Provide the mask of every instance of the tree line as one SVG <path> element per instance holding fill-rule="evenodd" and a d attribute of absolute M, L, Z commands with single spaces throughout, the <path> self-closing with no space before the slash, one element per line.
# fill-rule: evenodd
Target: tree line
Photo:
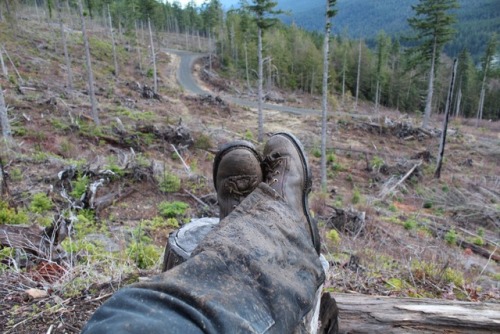
<path fill-rule="evenodd" d="M 374 43 L 369 46 L 365 40 L 352 40 L 344 32 L 331 37 L 328 80 L 330 97 L 335 107 L 344 106 L 356 97 L 373 102 L 378 106 L 393 108 L 406 112 L 421 112 L 431 103 L 430 108 L 436 112 L 442 112 L 445 108 L 448 80 L 452 67 L 452 60 L 444 54 L 439 47 L 434 70 L 433 98 L 428 102 L 429 64 L 425 62 L 415 62 L 415 54 L 402 45 L 401 41 L 390 37 L 380 30 Z M 191 1 L 185 8 L 176 2 L 161 2 L 154 0 L 82 0 L 84 15 L 93 18 L 102 17 L 106 23 L 108 7 L 112 23 L 115 28 L 132 34 L 138 22 L 146 25 L 149 20 L 155 30 L 201 36 L 212 39 L 214 47 L 210 51 L 219 58 L 224 75 L 234 78 L 238 78 L 247 83 L 248 91 L 259 85 L 259 31 L 262 27 L 258 14 L 252 7 L 261 4 L 277 4 L 267 0 L 242 1 L 242 7 L 225 13 L 219 0 L 208 0 L 199 7 Z M 287 25 L 275 18 L 261 36 L 262 74 L 262 85 L 265 90 L 281 89 L 318 94 L 322 92 L 323 54 L 323 43 L 324 33 L 307 31 L 293 24 Z M 467 117 L 477 117 L 480 108 L 481 118 L 496 120 L 500 118 L 500 73 L 496 43 L 498 36 L 492 35 L 487 49 L 479 63 L 473 61 L 470 50 L 464 49 L 459 53 L 457 80 L 457 88 L 454 93 L 452 114 Z M 23 5 L 46 7 L 49 15 L 59 2 L 64 4 L 69 10 L 77 8 L 77 0 L 20 0 Z M 3 10 L 4 16 L 8 10 L 18 1 L 6 0 Z"/>

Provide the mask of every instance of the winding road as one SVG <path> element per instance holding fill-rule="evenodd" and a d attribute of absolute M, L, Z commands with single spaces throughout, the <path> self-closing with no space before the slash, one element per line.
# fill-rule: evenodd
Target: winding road
<path fill-rule="evenodd" d="M 199 86 L 193 75 L 193 66 L 195 61 L 206 54 L 203 54 L 180 50 L 172 49 L 164 49 L 165 52 L 174 54 L 180 57 L 180 63 L 177 72 L 177 82 L 188 92 L 201 95 L 212 94 L 210 91 L 205 90 Z M 270 110 L 274 110 L 299 115 L 320 115 L 322 110 L 304 108 L 300 108 L 288 106 L 265 103 L 263 105 L 263 109 Z M 251 108 L 258 108 L 258 104 L 257 101 L 246 100 L 232 96 L 226 95 L 224 99 L 234 104 Z"/>

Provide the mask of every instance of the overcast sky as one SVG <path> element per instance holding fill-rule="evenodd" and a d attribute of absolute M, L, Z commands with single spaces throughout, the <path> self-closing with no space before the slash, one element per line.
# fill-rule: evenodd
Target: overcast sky
<path fill-rule="evenodd" d="M 177 0 L 177 2 L 181 3 L 182 6 L 185 7 L 185 5 L 189 3 L 191 1 L 189 0 Z M 206 0 L 194 0 L 194 1 L 198 7 L 200 5 Z M 171 3 L 176 2 L 173 0 L 167 0 L 167 2 Z"/>
<path fill-rule="evenodd" d="M 226 1 L 221 1 L 221 3 L 226 4 L 224 3 L 234 4 L 238 3 L 238 0 L 224 0 Z M 194 0 L 195 3 L 198 7 L 206 1 L 208 2 L 210 0 Z M 190 0 L 177 0 L 184 8 L 186 4 L 190 2 Z M 165 0 L 170 3 L 172 3 L 176 0 Z"/>

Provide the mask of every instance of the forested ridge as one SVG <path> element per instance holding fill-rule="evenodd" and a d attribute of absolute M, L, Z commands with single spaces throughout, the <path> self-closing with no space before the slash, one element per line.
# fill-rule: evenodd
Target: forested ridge
<path fill-rule="evenodd" d="M 350 33 L 361 38 L 361 54 L 359 98 L 375 102 L 376 82 L 380 77 L 381 92 L 379 101 L 381 105 L 409 112 L 422 111 L 426 85 L 426 65 L 413 65 L 404 42 L 390 35 L 404 26 L 408 26 L 406 19 L 414 14 L 410 5 L 417 2 L 387 1 L 354 1 L 338 1 L 337 14 L 333 19 L 332 30 L 341 34 L 333 34 L 332 53 L 330 71 L 331 92 L 334 105 L 339 101 L 344 102 L 355 95 L 360 40 L 349 37 Z M 113 24 L 133 35 L 136 23 L 145 25 L 149 17 L 155 30 L 207 37 L 211 42 L 211 55 L 217 55 L 224 75 L 247 81 L 249 90 L 256 85 L 257 55 L 257 27 L 251 12 L 242 8 L 225 11 L 220 0 L 208 0 L 200 6 L 190 3 L 185 7 L 176 2 L 163 3 L 153 0 L 85 0 L 85 16 L 105 17 L 108 4 L 111 12 Z M 323 22 L 324 10 L 320 1 L 309 2 L 279 1 L 279 7 L 297 12 L 293 17 L 295 22 L 289 25 L 281 21 L 263 34 L 264 56 L 270 59 L 265 70 L 265 86 L 268 91 L 274 88 L 320 93 L 322 68 L 322 34 L 299 27 L 313 28 L 306 22 Z M 451 41 L 444 45 L 444 51 L 452 47 L 454 56 L 460 58 L 457 97 L 460 91 L 460 103 L 455 97 L 452 112 L 469 118 L 477 115 L 483 76 L 481 62 L 489 39 L 500 24 L 500 7 L 495 0 L 478 0 L 474 1 L 459 1 L 461 7 L 456 10 L 458 31 Z M 500 119 L 500 69 L 493 65 L 487 74 L 488 88 L 485 92 L 483 118 Z M 440 58 L 436 72 L 436 91 L 432 108 L 438 112 L 444 111 L 449 76 L 451 69 L 451 58 L 444 53 Z M 360 28 L 341 28 L 344 23 L 350 25 L 357 21 Z M 39 1 L 54 9 L 55 0 Z M 388 24 L 384 33 L 375 26 Z M 66 6 L 75 6 L 75 0 L 66 0 Z M 472 48 L 466 48 L 468 40 L 472 41 Z M 377 49 L 380 45 L 384 46 L 382 51 Z"/>
<path fill-rule="evenodd" d="M 338 14 L 333 21 L 332 30 L 334 34 L 344 34 L 351 38 L 365 38 L 374 45 L 377 32 L 383 30 L 393 38 L 400 38 L 410 33 L 407 19 L 412 16 L 411 6 L 416 4 L 418 0 L 401 1 L 397 0 L 338 0 Z M 450 56 L 457 56 L 461 50 L 465 48 L 471 51 L 474 60 L 478 62 L 491 33 L 500 31 L 500 3 L 495 0 L 459 0 L 460 8 L 456 10 L 458 22 L 453 26 L 457 31 L 456 37 L 445 48 L 445 52 Z M 286 23 L 292 22 L 305 29 L 313 31 L 322 31 L 323 0 L 278 0 L 278 7 L 288 11 L 288 15 L 283 15 L 282 20 Z M 234 4 L 235 1 L 228 1 L 227 5 Z"/>

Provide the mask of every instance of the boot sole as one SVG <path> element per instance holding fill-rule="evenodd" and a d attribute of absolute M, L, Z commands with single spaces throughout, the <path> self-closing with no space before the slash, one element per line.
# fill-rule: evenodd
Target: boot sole
<path fill-rule="evenodd" d="M 256 157 L 260 164 L 262 163 L 262 158 L 258 152 L 256 151 L 255 146 L 251 143 L 247 141 L 241 140 L 236 140 L 238 141 L 233 141 L 229 143 L 222 145 L 219 150 L 215 157 L 214 161 L 213 174 L 213 180 L 216 191 L 218 190 L 216 182 L 217 178 L 217 174 L 220 162 L 225 155 L 235 149 L 243 148 L 249 150 Z"/>
<path fill-rule="evenodd" d="M 304 186 L 302 196 L 304 214 L 308 222 L 309 227 L 312 238 L 313 244 L 318 254 L 320 254 L 320 247 L 319 232 L 316 224 L 313 220 L 310 214 L 308 202 L 308 196 L 311 191 L 312 187 L 312 176 L 311 171 L 309 167 L 308 161 L 302 144 L 293 134 L 285 132 L 280 132 L 273 135 L 280 135 L 285 137 L 289 139 L 293 144 L 297 150 L 301 159 L 302 164 L 304 167 Z"/>

